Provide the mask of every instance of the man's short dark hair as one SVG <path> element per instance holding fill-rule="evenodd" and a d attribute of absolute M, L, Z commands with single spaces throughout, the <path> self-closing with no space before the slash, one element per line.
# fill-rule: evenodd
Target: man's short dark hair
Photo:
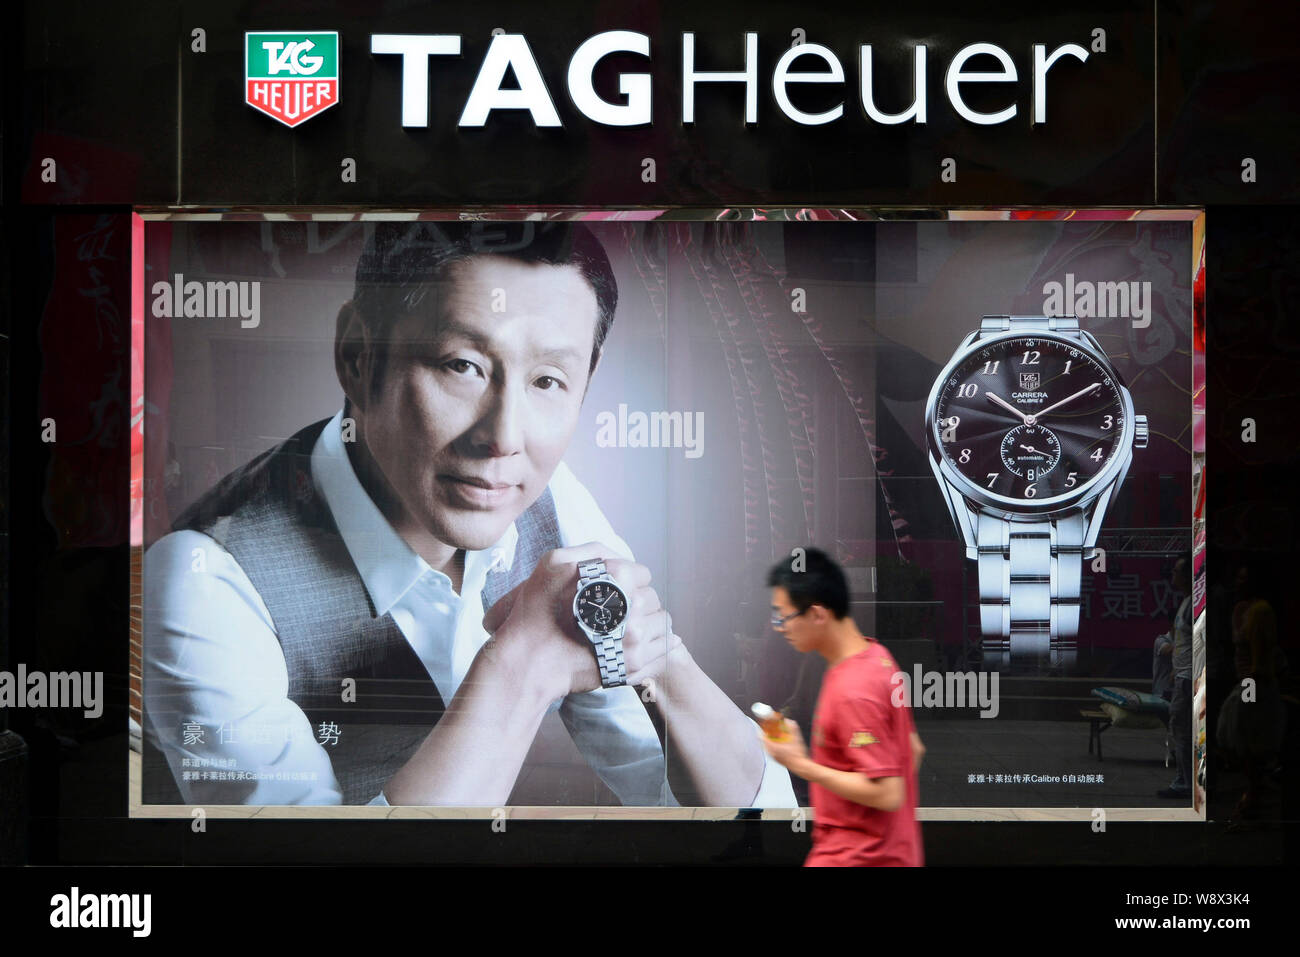
<path fill-rule="evenodd" d="M 579 223 L 547 222 L 473 222 L 376 222 L 358 262 L 352 305 L 374 342 L 388 344 L 394 324 L 404 317 L 428 312 L 436 304 L 428 299 L 431 290 L 445 278 L 451 265 L 478 256 L 496 255 L 528 263 L 575 267 L 596 295 L 598 314 L 589 373 L 593 370 L 614 317 L 618 295 L 614 273 L 605 250 L 590 229 Z M 375 362 L 373 385 L 378 389 L 386 362 L 386 350 L 381 346 Z"/>
<path fill-rule="evenodd" d="M 817 548 L 805 548 L 798 554 L 782 560 L 772 567 L 767 576 L 768 588 L 782 587 L 789 596 L 791 604 L 801 613 L 813 605 L 822 605 L 838 620 L 846 617 L 849 610 L 849 590 L 846 577 L 842 569 L 831 557 Z"/>

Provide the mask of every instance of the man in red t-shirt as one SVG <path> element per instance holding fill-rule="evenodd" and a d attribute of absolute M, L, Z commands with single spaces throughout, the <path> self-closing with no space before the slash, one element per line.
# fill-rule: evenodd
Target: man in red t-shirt
<path fill-rule="evenodd" d="M 783 561 L 769 572 L 773 625 L 797 651 L 820 653 L 828 662 L 813 721 L 811 757 L 795 722 L 790 722 L 789 741 L 762 740 L 772 758 L 809 782 L 814 813 L 813 848 L 804 866 L 921 866 L 924 860 L 921 833 L 915 814 L 918 796 L 917 771 L 924 750 L 906 702 L 894 706 L 892 676 L 900 670 L 883 644 L 862 635 L 848 614 L 849 596 L 846 578 L 837 564 L 821 551 L 808 548 L 791 561 Z"/>

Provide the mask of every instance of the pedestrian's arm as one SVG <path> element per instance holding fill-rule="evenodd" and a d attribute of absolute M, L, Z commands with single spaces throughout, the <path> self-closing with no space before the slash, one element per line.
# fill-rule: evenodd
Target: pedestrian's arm
<path fill-rule="evenodd" d="M 769 754 L 792 773 L 821 786 L 841 797 L 861 805 L 884 811 L 897 811 L 902 805 L 907 794 L 903 776 L 893 773 L 897 768 L 880 766 L 880 773 L 874 776 L 867 771 L 839 770 L 816 762 L 809 755 L 801 731 L 795 721 L 787 719 L 787 738 L 779 740 L 763 737 L 762 744 Z M 913 742 L 919 745 L 919 737 L 912 733 Z"/>
<path fill-rule="evenodd" d="M 864 806 L 884 811 L 896 811 L 902 807 L 905 797 L 905 783 L 901 776 L 870 778 L 865 773 L 853 771 L 841 771 L 821 765 L 809 759 L 792 764 L 790 770 L 812 783 L 820 785 L 838 796 Z"/>
<path fill-rule="evenodd" d="M 764 746 L 773 757 L 795 774 L 857 804 L 883 811 L 897 811 L 904 805 L 907 791 L 905 779 L 908 753 L 904 752 L 901 740 L 883 731 L 897 726 L 896 722 L 907 721 L 908 747 L 915 765 L 925 750 L 912 726 L 909 713 L 896 708 L 877 694 L 859 693 L 837 700 L 822 713 L 821 733 L 825 746 L 842 751 L 853 770 L 841 770 L 818 763 L 810 757 L 798 726 L 792 721 L 788 723 L 789 740 L 781 742 L 764 741 Z"/>

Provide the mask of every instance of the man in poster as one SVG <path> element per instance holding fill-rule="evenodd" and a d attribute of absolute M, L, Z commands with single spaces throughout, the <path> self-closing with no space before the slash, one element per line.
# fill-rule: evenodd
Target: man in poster
<path fill-rule="evenodd" d="M 922 866 L 923 846 L 916 811 L 918 796 L 917 772 L 924 749 L 916 732 L 908 703 L 893 704 L 893 676 L 900 670 L 889 652 L 878 642 L 861 634 L 849 613 L 849 589 L 843 570 L 823 552 L 808 548 L 794 559 L 780 562 L 768 572 L 773 624 L 799 653 L 819 653 L 828 663 L 812 724 L 810 755 L 794 722 L 789 740 L 762 739 L 767 752 L 793 773 L 808 780 L 815 813 L 812 848 L 804 866 Z"/>
<path fill-rule="evenodd" d="M 562 460 L 614 315 L 618 294 L 606 252 L 585 227 L 522 223 L 508 244 L 486 248 L 467 224 L 382 223 L 358 263 L 355 295 L 338 316 L 334 355 L 345 406 L 231 473 L 189 508 L 145 556 L 145 727 L 186 803 L 495 805 L 556 802 L 514 790 L 542 721 L 556 713 L 592 769 L 624 805 L 676 805 L 665 770 L 665 750 L 679 760 L 692 798 L 710 806 L 792 806 L 789 776 L 761 753 L 751 723 L 695 664 L 640 565 Z M 619 643 L 621 673 L 602 667 L 577 622 L 579 570 L 620 596 L 617 629 L 602 642 L 612 664 Z M 163 799 L 146 763 L 146 804 Z M 662 720 L 664 746 L 646 705 Z"/>

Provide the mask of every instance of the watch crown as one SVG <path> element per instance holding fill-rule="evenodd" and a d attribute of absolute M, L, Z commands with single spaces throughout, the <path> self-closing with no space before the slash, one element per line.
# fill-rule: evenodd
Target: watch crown
<path fill-rule="evenodd" d="M 1144 415 L 1135 415 L 1135 430 L 1134 447 L 1138 449 L 1143 449 L 1147 448 L 1149 440 L 1149 429 L 1147 417 Z"/>

